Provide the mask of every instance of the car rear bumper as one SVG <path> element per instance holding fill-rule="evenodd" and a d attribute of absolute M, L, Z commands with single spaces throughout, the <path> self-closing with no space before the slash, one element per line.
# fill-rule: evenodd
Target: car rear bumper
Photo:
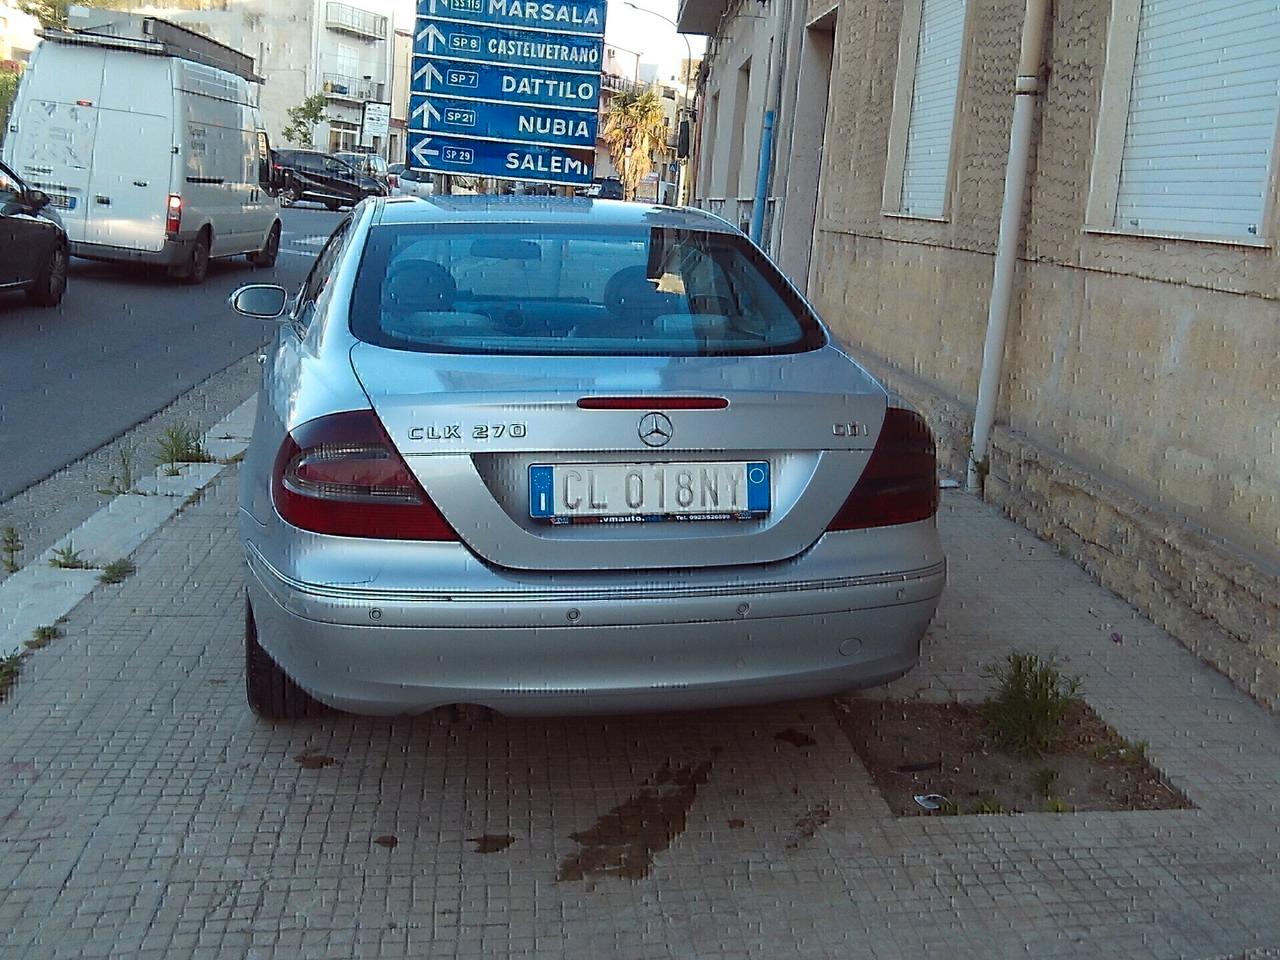
<path fill-rule="evenodd" d="M 946 577 L 944 563 L 909 572 L 809 582 L 722 589 L 640 586 L 575 595 L 533 591 L 442 596 L 323 587 L 295 582 L 277 572 L 251 547 L 249 589 L 261 645 L 303 687 L 330 706 L 365 714 L 417 713 L 452 703 L 478 704 L 511 715 L 617 713 L 706 708 L 818 696 L 887 682 L 909 671 L 918 660 L 920 640 L 934 612 Z"/>
<path fill-rule="evenodd" d="M 148 251 L 109 245 L 80 242 L 71 242 L 70 251 L 73 256 L 88 260 L 133 262 L 165 266 L 171 266 L 186 262 L 190 255 L 189 251 L 195 235 L 188 239 L 166 238 L 163 247 L 158 251 Z"/>

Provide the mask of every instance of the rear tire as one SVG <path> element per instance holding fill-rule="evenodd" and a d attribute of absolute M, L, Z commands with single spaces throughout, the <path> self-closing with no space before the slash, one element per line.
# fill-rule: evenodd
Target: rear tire
<path fill-rule="evenodd" d="M 207 277 L 210 258 L 211 237 L 207 227 L 200 232 L 190 248 L 189 255 L 185 263 L 177 267 L 171 269 L 171 276 L 187 285 L 198 285 L 203 283 Z"/>
<path fill-rule="evenodd" d="M 275 266 L 278 257 L 281 233 L 280 223 L 276 222 L 273 226 L 262 250 L 247 255 L 247 260 L 254 266 L 260 268 L 271 268 Z"/>
<path fill-rule="evenodd" d="M 28 301 L 34 305 L 44 307 L 54 307 L 60 303 L 66 288 L 69 255 L 66 246 L 57 242 L 44 266 L 36 278 L 25 290 Z"/>
<path fill-rule="evenodd" d="M 328 710 L 296 684 L 259 644 L 256 625 L 251 606 L 246 597 L 245 606 L 245 667 L 246 697 L 251 710 L 258 716 L 267 720 L 295 720 L 318 716 Z"/>

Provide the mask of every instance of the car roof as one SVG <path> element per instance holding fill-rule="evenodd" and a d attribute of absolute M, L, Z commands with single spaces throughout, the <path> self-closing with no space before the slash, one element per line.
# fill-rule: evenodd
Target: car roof
<path fill-rule="evenodd" d="M 732 224 L 697 208 L 573 197 L 482 195 L 442 195 L 427 198 L 403 197 L 381 199 L 374 221 L 378 225 L 463 222 L 576 223 L 597 226 L 627 226 L 698 230 L 734 234 L 740 233 Z"/>

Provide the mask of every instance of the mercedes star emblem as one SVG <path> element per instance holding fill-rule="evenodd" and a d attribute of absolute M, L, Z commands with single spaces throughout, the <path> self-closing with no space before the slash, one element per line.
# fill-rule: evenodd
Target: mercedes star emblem
<path fill-rule="evenodd" d="M 660 447 L 666 445 L 672 437 L 673 427 L 671 420 L 664 414 L 656 412 L 651 412 L 642 417 L 638 430 L 639 436 L 643 443 L 652 447 Z"/>

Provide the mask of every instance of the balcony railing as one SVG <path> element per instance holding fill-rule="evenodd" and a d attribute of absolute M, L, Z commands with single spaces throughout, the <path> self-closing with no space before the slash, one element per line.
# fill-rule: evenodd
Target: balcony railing
<path fill-rule="evenodd" d="M 611 93 L 634 92 L 638 93 L 648 89 L 649 84 L 629 79 L 615 74 L 602 73 L 601 86 L 602 90 Z"/>
<path fill-rule="evenodd" d="M 326 24 L 329 28 L 368 39 L 385 39 L 387 35 L 388 17 L 342 3 L 329 2 L 326 6 Z"/>
<path fill-rule="evenodd" d="M 325 72 L 323 76 L 323 91 L 328 98 L 358 102 L 370 100 L 381 101 L 383 84 L 372 81 L 336 73 Z"/>

